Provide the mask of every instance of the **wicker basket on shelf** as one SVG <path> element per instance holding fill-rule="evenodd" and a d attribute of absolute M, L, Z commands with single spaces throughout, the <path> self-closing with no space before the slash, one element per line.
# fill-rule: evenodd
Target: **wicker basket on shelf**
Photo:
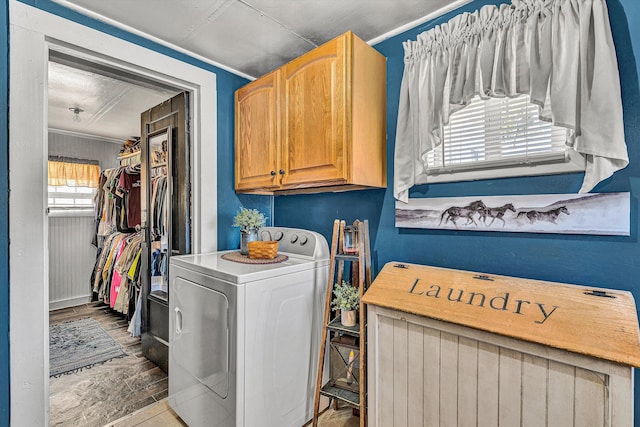
<path fill-rule="evenodd" d="M 248 243 L 249 258 L 254 259 L 273 259 L 277 256 L 278 250 L 278 241 L 252 241 Z"/>

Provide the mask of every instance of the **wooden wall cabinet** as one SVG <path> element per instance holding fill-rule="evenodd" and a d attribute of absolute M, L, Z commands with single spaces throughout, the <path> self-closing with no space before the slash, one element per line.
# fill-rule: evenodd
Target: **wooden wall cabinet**
<path fill-rule="evenodd" d="M 351 33 L 347 32 L 236 91 L 235 160 L 235 188 L 237 192 L 269 194 L 291 192 L 307 192 L 386 187 L 386 60 L 382 55 Z"/>

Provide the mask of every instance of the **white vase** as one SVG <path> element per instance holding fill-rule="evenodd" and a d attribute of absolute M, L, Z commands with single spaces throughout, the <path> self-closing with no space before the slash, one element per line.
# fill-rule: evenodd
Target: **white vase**
<path fill-rule="evenodd" d="M 356 317 L 357 311 L 355 310 L 341 310 L 341 323 L 343 326 L 352 327 L 356 325 Z"/>
<path fill-rule="evenodd" d="M 249 255 L 248 246 L 249 242 L 258 240 L 258 229 L 250 229 L 246 231 L 241 230 L 241 236 L 240 253 L 243 255 Z"/>

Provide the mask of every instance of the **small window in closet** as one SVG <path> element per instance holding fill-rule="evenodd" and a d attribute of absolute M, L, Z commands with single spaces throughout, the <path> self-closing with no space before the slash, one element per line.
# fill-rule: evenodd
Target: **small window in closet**
<path fill-rule="evenodd" d="M 94 210 L 94 198 L 99 181 L 100 169 L 97 161 L 55 157 L 50 157 L 48 163 L 48 205 L 49 213 L 85 213 L 92 214 Z"/>

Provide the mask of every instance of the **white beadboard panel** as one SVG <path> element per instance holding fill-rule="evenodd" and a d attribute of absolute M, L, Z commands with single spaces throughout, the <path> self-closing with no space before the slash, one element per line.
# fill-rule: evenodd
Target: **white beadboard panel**
<path fill-rule="evenodd" d="M 458 426 L 477 426 L 478 378 L 478 341 L 464 337 L 459 337 L 458 358 Z"/>
<path fill-rule="evenodd" d="M 548 410 L 548 427 L 557 427 L 573 425 L 573 421 L 575 394 L 574 383 L 573 378 L 575 378 L 575 367 L 554 361 L 549 361 L 549 379 L 547 399 Z"/>
<path fill-rule="evenodd" d="M 522 407 L 522 427 L 533 427 L 544 426 L 546 422 L 547 410 L 547 403 L 546 399 L 540 399 L 539 396 L 546 396 L 547 388 L 548 368 L 548 360 L 535 356 L 524 354 L 522 368 L 522 400 L 528 403 Z"/>
<path fill-rule="evenodd" d="M 634 419 L 634 414 L 632 409 L 630 412 L 629 408 L 633 408 L 633 393 L 631 392 L 626 394 L 617 394 L 615 399 L 611 399 L 611 425 L 618 426 L 629 426 L 633 425 Z M 609 390 L 633 390 L 634 379 L 633 374 L 627 377 L 612 372 L 609 377 Z"/>
<path fill-rule="evenodd" d="M 422 330 L 424 342 L 424 376 L 423 380 L 424 388 L 424 426 L 436 426 L 440 425 L 439 401 L 435 399 L 428 399 L 427 396 L 438 395 L 440 388 L 440 379 L 441 331 L 434 329 L 424 328 L 420 325 L 415 325 Z"/>
<path fill-rule="evenodd" d="M 490 427 L 498 425 L 498 415 L 499 403 L 498 393 L 499 389 L 498 385 L 499 375 L 499 347 L 490 343 L 483 342 L 479 342 L 478 351 L 478 427 Z"/>
<path fill-rule="evenodd" d="M 370 335 L 368 346 L 369 364 L 369 420 L 372 426 L 553 426 L 631 426 L 633 418 L 633 370 L 629 367 L 539 345 L 378 307 L 369 306 L 369 325 L 376 333 Z"/>
<path fill-rule="evenodd" d="M 386 404 L 382 405 L 382 402 L 394 402 L 393 389 L 393 379 L 394 352 L 391 344 L 394 340 L 394 319 L 390 318 L 382 318 L 378 324 L 378 328 L 379 342 L 389 343 L 389 349 L 378 353 L 380 358 L 379 363 L 380 366 L 386 366 L 385 370 L 380 372 L 379 380 L 380 384 L 379 412 L 380 425 L 385 425 L 389 426 L 393 425 L 394 410 L 394 406 Z"/>
<path fill-rule="evenodd" d="M 456 335 L 443 332 L 441 335 L 441 342 L 440 347 L 441 351 L 440 362 L 440 394 L 439 398 L 440 402 L 439 408 L 440 414 L 440 427 L 456 427 L 458 423 L 457 418 L 458 375 L 458 336 Z"/>
<path fill-rule="evenodd" d="M 580 368 L 576 368 L 575 387 L 576 398 L 575 401 L 575 416 L 574 423 L 576 426 L 593 427 L 597 427 L 609 424 L 608 410 L 605 412 L 603 405 L 594 405 L 593 402 L 607 402 L 608 380 L 607 376 Z"/>
<path fill-rule="evenodd" d="M 101 139 L 88 136 L 83 136 L 57 132 L 58 131 L 49 131 L 48 136 L 48 154 L 51 156 L 59 156 L 90 160 L 98 160 L 100 164 L 101 169 L 113 168 L 118 166 L 119 162 L 117 158 L 121 145 Z"/>
<path fill-rule="evenodd" d="M 393 425 L 396 426 L 408 425 L 407 414 L 408 389 L 407 384 L 409 380 L 409 365 L 410 360 L 408 351 L 408 322 L 401 320 L 394 320 L 393 352 L 394 354 L 393 373 L 394 371 L 393 382 L 394 402 L 397 402 L 394 408 Z"/>
<path fill-rule="evenodd" d="M 422 326 L 408 323 L 408 330 L 407 355 L 408 362 L 407 366 L 410 367 L 410 372 L 406 373 L 421 379 L 424 375 L 425 363 L 426 358 L 422 355 L 425 339 Z M 424 410 L 422 402 L 424 401 L 424 381 L 408 381 L 407 388 L 407 425 L 411 426 L 416 425 L 421 425 L 424 415 Z"/>
<path fill-rule="evenodd" d="M 521 383 L 522 365 L 521 361 L 522 353 L 514 350 L 501 348 L 499 358 L 499 414 L 498 425 L 503 426 L 519 426 L 521 417 Z"/>
<path fill-rule="evenodd" d="M 96 249 L 91 245 L 94 223 L 93 217 L 49 217 L 49 301 L 50 309 L 56 309 L 76 305 L 82 302 L 88 302 L 91 295 L 89 282 L 96 257 Z"/>
<path fill-rule="evenodd" d="M 93 233 L 94 221 L 93 216 L 49 216 L 49 309 L 57 309 L 77 305 L 88 302 L 91 296 L 89 282 L 96 256 L 96 249 L 90 244 Z M 53 156 L 58 156 L 98 161 L 101 169 L 117 167 L 119 163 L 117 158 L 121 145 L 95 137 L 72 134 L 50 130 L 48 134 L 48 155 Z"/>

